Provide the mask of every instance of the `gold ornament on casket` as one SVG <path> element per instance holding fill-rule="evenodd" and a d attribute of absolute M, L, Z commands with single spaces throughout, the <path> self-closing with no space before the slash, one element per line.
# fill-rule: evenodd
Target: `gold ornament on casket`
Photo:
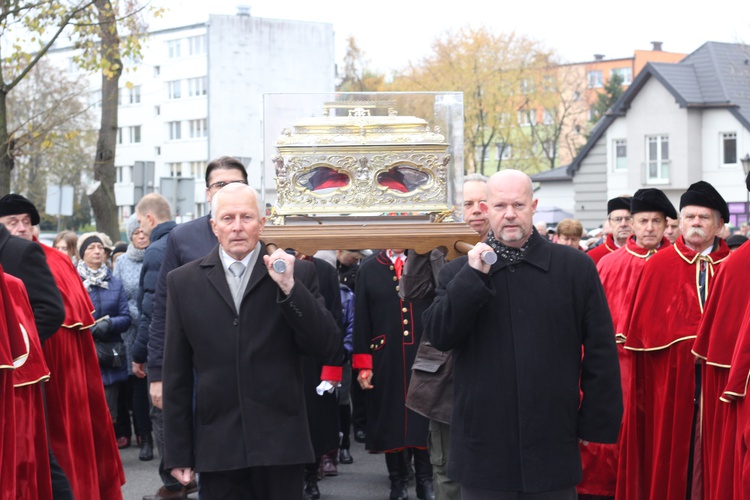
<path fill-rule="evenodd" d="M 454 207 L 449 195 L 451 181 L 449 144 L 440 129 L 415 116 L 399 116 L 395 101 L 358 100 L 325 102 L 322 116 L 296 120 L 291 127 L 283 128 L 275 143 L 276 154 L 273 158 L 276 190 L 276 203 L 262 236 L 265 241 L 285 248 L 290 247 L 308 255 L 322 249 L 381 248 L 412 248 L 421 253 L 443 245 L 451 258 L 459 255 L 455 248 L 457 241 L 469 243 L 469 247 L 478 241 L 478 235 L 466 223 L 454 221 Z"/>

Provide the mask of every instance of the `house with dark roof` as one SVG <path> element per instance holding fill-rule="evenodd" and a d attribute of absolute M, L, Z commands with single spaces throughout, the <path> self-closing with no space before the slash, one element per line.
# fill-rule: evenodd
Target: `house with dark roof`
<path fill-rule="evenodd" d="M 750 160 L 750 46 L 713 42 L 707 42 L 678 63 L 648 63 L 621 97 L 594 127 L 587 142 L 565 170 L 572 180 L 574 203 L 573 212 L 585 227 L 596 227 L 605 219 L 607 199 L 624 194 L 632 194 L 639 188 L 654 187 L 664 190 L 677 209 L 681 194 L 694 182 L 704 180 L 714 185 L 730 205 L 731 223 L 737 225 L 747 220 L 749 209 L 741 159 Z"/>

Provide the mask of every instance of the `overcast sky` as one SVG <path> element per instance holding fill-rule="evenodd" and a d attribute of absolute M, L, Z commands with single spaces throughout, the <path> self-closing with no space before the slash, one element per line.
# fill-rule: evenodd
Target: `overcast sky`
<path fill-rule="evenodd" d="M 585 0 L 564 1 L 556 0 L 518 0 L 514 2 L 494 0 L 467 0 L 432 2 L 409 0 L 255 0 L 152 0 L 153 4 L 168 7 L 164 19 L 152 23 L 152 29 L 206 21 L 209 14 L 236 14 L 238 5 L 249 5 L 251 16 L 333 23 L 336 40 L 336 62 L 340 64 L 344 56 L 346 39 L 353 34 L 373 67 L 385 72 L 406 66 L 410 61 L 416 62 L 429 53 L 432 41 L 445 30 L 484 25 L 496 33 L 515 32 L 535 39 L 556 50 L 565 63 L 592 60 L 594 53 L 604 54 L 606 58 L 631 57 L 636 49 L 651 50 L 651 41 L 662 41 L 664 51 L 691 53 L 706 41 L 714 41 L 750 44 L 750 3 L 746 0 L 721 0 L 713 2 L 679 2 L 671 0 L 632 0 L 625 2 L 608 2 Z"/>

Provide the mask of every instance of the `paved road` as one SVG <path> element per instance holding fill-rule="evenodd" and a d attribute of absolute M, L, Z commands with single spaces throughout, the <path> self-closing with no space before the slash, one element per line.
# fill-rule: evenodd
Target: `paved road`
<path fill-rule="evenodd" d="M 386 500 L 389 496 L 390 488 L 384 458 L 379 454 L 370 454 L 365 451 L 363 444 L 352 442 L 351 452 L 354 458 L 354 463 L 349 465 L 338 464 L 339 475 L 335 477 L 328 477 L 319 482 L 322 500 Z M 161 485 L 158 476 L 158 459 L 144 463 L 138 460 L 139 449 L 135 445 L 120 451 L 126 475 L 126 483 L 122 489 L 124 500 L 141 500 L 143 496 L 155 493 Z M 416 499 L 415 487 L 412 480 L 409 493 L 411 499 Z M 191 500 L 198 500 L 198 494 L 190 495 Z"/>

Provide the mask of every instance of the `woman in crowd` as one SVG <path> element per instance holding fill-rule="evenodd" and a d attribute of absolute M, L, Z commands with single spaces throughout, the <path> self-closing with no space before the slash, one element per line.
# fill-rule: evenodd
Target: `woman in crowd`
<path fill-rule="evenodd" d="M 66 230 L 57 234 L 53 242 L 53 247 L 56 249 L 69 256 L 74 265 L 78 263 L 78 257 L 76 254 L 78 237 L 76 233 L 72 231 Z"/>
<path fill-rule="evenodd" d="M 110 241 L 100 233 L 94 232 L 81 235 L 78 248 L 80 259 L 76 267 L 95 308 L 94 317 L 97 323 L 90 329 L 96 345 L 97 344 L 122 342 L 122 335 L 129 327 L 132 322 L 122 281 L 114 277 L 106 264 L 107 255 L 104 241 Z M 100 358 L 100 368 L 104 386 L 105 395 L 113 422 L 117 421 L 118 383 L 127 380 L 127 371 L 125 360 L 121 360 L 120 367 L 102 366 L 103 358 Z"/>
<path fill-rule="evenodd" d="M 137 378 L 132 371 L 132 349 L 136 336 L 139 313 L 137 302 L 140 276 L 145 250 L 149 243 L 149 237 L 141 230 L 135 213 L 126 221 L 126 231 L 129 243 L 124 253 L 115 260 L 113 275 L 122 280 L 132 321 L 131 325 L 123 335 L 127 358 L 128 381 L 120 385 L 116 434 L 119 448 L 130 446 L 131 430 L 130 408 L 133 412 L 133 429 L 141 448 L 139 459 L 143 461 L 153 460 L 153 444 L 151 432 L 151 421 L 149 415 L 149 400 L 147 378 Z M 114 251 L 113 259 L 118 253 Z"/>

